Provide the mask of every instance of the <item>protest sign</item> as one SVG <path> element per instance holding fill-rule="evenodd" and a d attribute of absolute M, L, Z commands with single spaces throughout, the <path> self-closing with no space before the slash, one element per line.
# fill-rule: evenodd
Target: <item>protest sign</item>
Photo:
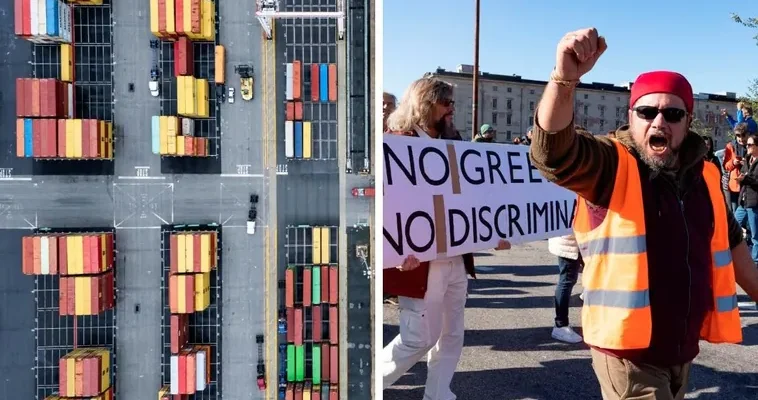
<path fill-rule="evenodd" d="M 496 247 L 501 238 L 516 244 L 567 234 L 571 231 L 577 195 L 546 180 L 530 162 L 527 146 L 477 143 L 425 139 L 395 135 L 384 135 L 384 186 L 383 267 L 390 268 L 400 265 L 407 256 L 413 254 L 421 261 L 453 256 Z"/>

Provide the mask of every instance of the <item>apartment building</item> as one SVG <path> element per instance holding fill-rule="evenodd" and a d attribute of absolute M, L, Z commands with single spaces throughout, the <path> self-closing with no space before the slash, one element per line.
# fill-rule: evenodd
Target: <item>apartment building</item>
<path fill-rule="evenodd" d="M 478 105 L 479 124 L 489 124 L 497 130 L 497 142 L 511 142 L 513 138 L 523 136 L 534 123 L 533 117 L 535 109 L 547 81 L 525 79 L 517 75 L 501 75 L 480 72 L 479 87 L 480 97 Z M 580 84 L 576 90 L 575 121 L 595 134 L 603 134 L 627 123 L 628 110 L 631 82 L 618 85 L 594 82 Z M 729 126 L 725 118 L 721 116 L 720 109 L 726 109 L 734 116 L 737 100 L 736 93 L 729 92 L 720 94 L 696 93 L 695 98 L 695 115 L 712 135 L 717 147 L 722 146 L 728 139 Z M 454 98 L 456 107 L 454 122 L 464 137 L 470 140 L 472 133 L 472 81 L 473 65 L 459 65 L 455 72 L 440 69 L 426 74 L 447 81 L 455 86 Z"/>

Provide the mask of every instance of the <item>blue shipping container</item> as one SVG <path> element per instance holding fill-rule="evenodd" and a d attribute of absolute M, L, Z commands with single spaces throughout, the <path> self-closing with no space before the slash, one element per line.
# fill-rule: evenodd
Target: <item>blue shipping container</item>
<path fill-rule="evenodd" d="M 159 116 L 152 116 L 151 124 L 152 138 L 152 151 L 155 155 L 160 153 L 160 131 Z"/>
<path fill-rule="evenodd" d="M 33 157 L 33 130 L 32 119 L 24 119 L 24 153 L 25 157 Z"/>
<path fill-rule="evenodd" d="M 295 142 L 295 158 L 302 158 L 303 148 L 303 142 L 302 121 L 295 121 L 295 132 L 294 136 Z"/>
<path fill-rule="evenodd" d="M 59 36 L 59 2 L 56 0 L 46 0 L 46 31 L 47 35 L 54 36 Z"/>
<path fill-rule="evenodd" d="M 320 98 L 320 102 L 328 102 L 328 92 L 329 88 L 328 71 L 328 64 L 320 64 L 320 76 L 319 80 Z"/>

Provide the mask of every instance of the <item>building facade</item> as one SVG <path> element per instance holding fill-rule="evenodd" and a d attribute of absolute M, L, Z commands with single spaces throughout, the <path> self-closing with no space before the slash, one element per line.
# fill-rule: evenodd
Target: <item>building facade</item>
<path fill-rule="evenodd" d="M 478 104 L 479 124 L 490 124 L 497 132 L 497 142 L 508 143 L 517 137 L 524 136 L 533 123 L 534 112 L 547 81 L 525 79 L 517 75 L 504 75 L 481 73 L 479 80 L 480 99 Z M 576 90 L 575 105 L 575 123 L 585 127 L 594 134 L 604 134 L 627 123 L 631 81 L 621 85 L 594 82 L 580 84 Z M 713 138 L 718 149 L 726 143 L 730 129 L 726 118 L 722 116 L 720 110 L 727 109 L 732 116 L 735 112 L 737 100 L 736 93 L 729 92 L 722 94 L 695 93 L 695 116 L 701 123 L 701 133 L 709 133 Z M 460 64 L 455 72 L 438 69 L 425 75 L 438 78 L 455 85 L 454 95 L 455 105 L 454 124 L 460 130 L 463 137 L 470 140 L 472 135 L 472 80 L 473 66 Z"/>

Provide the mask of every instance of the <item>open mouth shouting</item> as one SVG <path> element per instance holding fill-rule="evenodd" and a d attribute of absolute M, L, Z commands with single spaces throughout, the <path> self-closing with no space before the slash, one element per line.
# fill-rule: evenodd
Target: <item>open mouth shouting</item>
<path fill-rule="evenodd" d="M 648 142 L 650 149 L 657 155 L 663 155 L 669 148 L 669 140 L 667 136 L 659 133 L 655 133 L 649 137 Z"/>

